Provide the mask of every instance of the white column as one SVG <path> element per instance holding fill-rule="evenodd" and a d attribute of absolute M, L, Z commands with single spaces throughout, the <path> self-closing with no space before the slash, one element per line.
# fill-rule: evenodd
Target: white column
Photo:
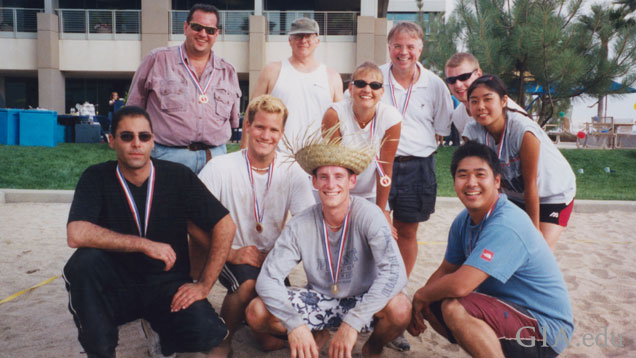
<path fill-rule="evenodd" d="M 263 0 L 254 0 L 254 15 L 257 16 L 262 16 L 263 14 Z"/>
<path fill-rule="evenodd" d="M 378 11 L 378 0 L 361 0 L 361 11 L 360 16 L 369 16 L 375 18 L 377 17 Z"/>
<path fill-rule="evenodd" d="M 53 14 L 58 7 L 59 9 L 59 0 L 44 0 L 44 12 L 46 13 Z"/>

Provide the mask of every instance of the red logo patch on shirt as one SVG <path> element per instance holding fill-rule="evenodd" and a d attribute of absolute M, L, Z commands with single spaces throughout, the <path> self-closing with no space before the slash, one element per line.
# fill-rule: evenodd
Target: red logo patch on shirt
<path fill-rule="evenodd" d="M 491 262 L 494 256 L 494 253 L 486 249 L 485 248 L 482 252 L 480 257 L 486 261 Z"/>

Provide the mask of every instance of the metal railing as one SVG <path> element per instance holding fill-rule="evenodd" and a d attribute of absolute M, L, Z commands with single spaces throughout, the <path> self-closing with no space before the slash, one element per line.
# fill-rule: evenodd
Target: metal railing
<path fill-rule="evenodd" d="M 246 41 L 249 34 L 249 17 L 254 12 L 250 10 L 246 11 L 240 10 L 225 10 L 219 12 L 220 17 L 218 25 L 220 32 L 219 36 L 223 38 L 227 35 L 240 35 L 233 37 L 237 39 L 244 38 Z M 188 11 L 174 10 L 171 13 L 170 26 L 171 24 L 171 39 L 178 39 L 179 35 L 183 35 L 183 25 L 187 18 Z"/>
<path fill-rule="evenodd" d="M 296 18 L 306 17 L 314 19 L 319 25 L 321 36 L 355 36 L 357 33 L 357 20 L 358 12 L 348 11 L 336 12 L 314 11 L 264 11 L 264 14 L 267 19 L 269 25 L 268 27 L 269 35 L 286 35 L 290 30 L 291 24 Z"/>
<path fill-rule="evenodd" d="M 43 9 L 21 8 L 8 8 L 0 8 L 0 37 L 7 37 L 36 38 L 37 36 L 37 13 L 45 11 Z"/>
<path fill-rule="evenodd" d="M 59 19 L 60 37 L 65 38 L 88 39 L 122 39 L 139 40 L 141 37 L 141 10 L 103 10 L 91 9 L 87 10 L 83 9 L 57 9 Z"/>

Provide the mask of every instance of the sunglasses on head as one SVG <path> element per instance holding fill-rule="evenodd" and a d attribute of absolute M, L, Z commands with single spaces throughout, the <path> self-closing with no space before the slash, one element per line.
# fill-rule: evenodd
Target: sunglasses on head
<path fill-rule="evenodd" d="M 141 142 L 147 142 L 151 140 L 152 138 L 152 133 L 148 132 L 141 132 L 136 135 L 133 132 L 125 131 L 123 132 L 122 132 L 117 135 L 122 141 L 127 142 L 131 142 L 134 140 L 135 136 L 137 136 Z"/>
<path fill-rule="evenodd" d="M 454 84 L 457 80 L 461 81 L 465 81 L 471 77 L 472 75 L 476 70 L 473 70 L 473 71 L 462 74 L 461 74 L 457 76 L 446 77 L 445 81 L 449 84 Z"/>
<path fill-rule="evenodd" d="M 202 31 L 200 30 L 205 30 L 205 32 L 209 35 L 215 35 L 218 29 L 219 28 L 205 26 L 195 22 L 190 22 L 189 25 L 193 31 L 198 32 Z"/>
<path fill-rule="evenodd" d="M 366 87 L 368 84 L 372 90 L 378 90 L 382 88 L 383 84 L 379 82 L 374 81 L 369 83 L 363 80 L 354 80 L 353 82 L 354 86 L 361 89 Z"/>

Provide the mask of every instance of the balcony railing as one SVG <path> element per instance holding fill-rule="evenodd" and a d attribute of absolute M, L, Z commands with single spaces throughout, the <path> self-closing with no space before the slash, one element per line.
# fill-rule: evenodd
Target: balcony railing
<path fill-rule="evenodd" d="M 218 26 L 220 30 L 219 36 L 221 40 L 242 40 L 247 41 L 249 33 L 249 16 L 253 14 L 253 11 L 228 10 L 219 12 L 220 17 Z M 183 40 L 183 25 L 187 18 L 188 11 L 174 10 L 171 13 L 171 40 Z"/>
<path fill-rule="evenodd" d="M 264 14 L 267 19 L 269 25 L 268 27 L 269 35 L 286 35 L 290 30 L 291 24 L 296 18 L 306 17 L 314 19 L 319 24 L 320 32 L 320 36 L 349 36 L 351 41 L 355 41 L 354 37 L 357 33 L 357 16 L 360 14 L 356 12 L 334 12 L 312 11 L 265 11 Z"/>
<path fill-rule="evenodd" d="M 123 40 L 141 40 L 141 10 L 103 10 L 91 9 L 87 10 L 83 9 L 57 9 L 59 20 L 60 38 L 67 39 L 103 39 L 110 40 L 114 39 Z"/>
<path fill-rule="evenodd" d="M 8 8 L 0 8 L 0 37 L 21 38 L 37 38 L 37 13 L 45 11 L 42 9 L 20 8 Z"/>

